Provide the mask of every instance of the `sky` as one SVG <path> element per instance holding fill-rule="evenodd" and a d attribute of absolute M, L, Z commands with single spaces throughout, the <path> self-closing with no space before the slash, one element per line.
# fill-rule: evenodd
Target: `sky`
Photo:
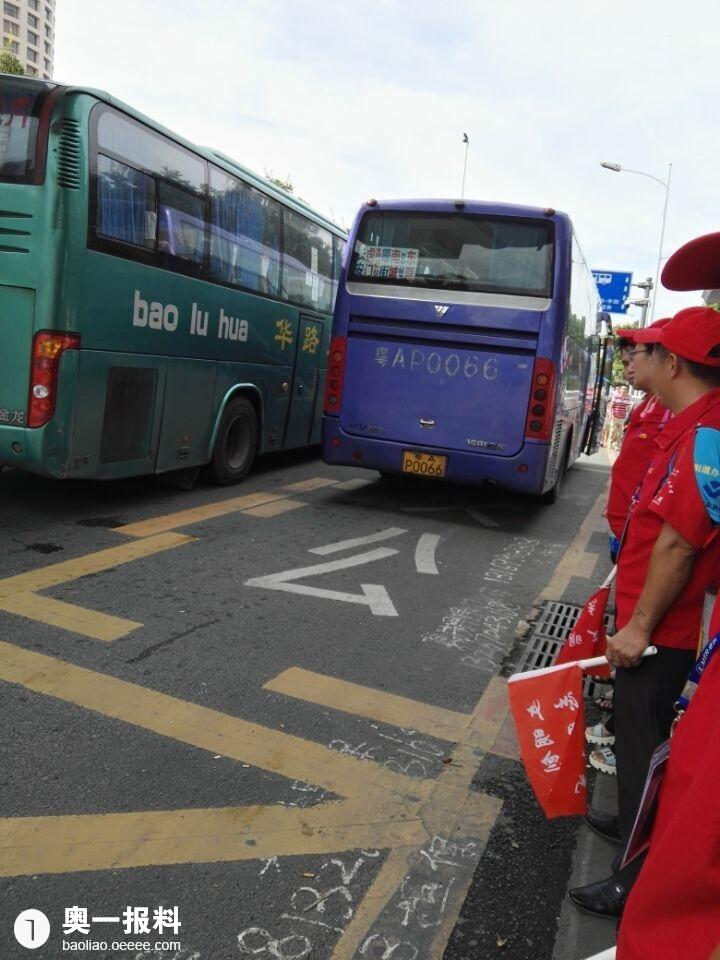
<path fill-rule="evenodd" d="M 459 197 L 465 153 L 463 132 L 469 136 L 465 198 L 553 207 L 570 214 L 590 268 L 633 272 L 635 281 L 655 274 L 666 188 L 632 169 L 666 181 L 672 164 L 663 257 L 694 236 L 720 229 L 719 170 L 720 4 L 715 0 L 608 0 L 593 4 L 579 0 L 368 0 L 362 3 L 291 0 L 56 0 L 55 80 L 102 88 L 195 143 L 218 149 L 260 173 L 290 178 L 297 194 L 347 228 L 367 198 Z M 700 301 L 700 294 L 667 292 L 658 289 L 655 318 Z M 623 164 L 620 174 L 599 167 L 603 159 Z"/>

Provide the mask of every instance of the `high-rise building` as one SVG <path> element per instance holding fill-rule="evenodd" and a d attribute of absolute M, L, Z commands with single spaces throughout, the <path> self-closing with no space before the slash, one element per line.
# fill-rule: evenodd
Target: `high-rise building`
<path fill-rule="evenodd" d="M 52 78 L 53 62 L 55 15 L 54 17 L 55 0 L 3 0 L 3 37 L 5 47 L 9 47 L 22 63 L 28 75 L 48 79 Z"/>

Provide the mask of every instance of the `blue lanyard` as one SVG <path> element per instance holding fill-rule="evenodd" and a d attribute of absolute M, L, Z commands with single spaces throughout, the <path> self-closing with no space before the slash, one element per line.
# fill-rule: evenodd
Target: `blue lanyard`
<path fill-rule="evenodd" d="M 687 709 L 697 687 L 705 670 L 715 654 L 720 648 L 720 632 L 706 646 L 690 672 L 682 693 L 675 704 L 675 709 L 677 713 L 682 713 Z"/>

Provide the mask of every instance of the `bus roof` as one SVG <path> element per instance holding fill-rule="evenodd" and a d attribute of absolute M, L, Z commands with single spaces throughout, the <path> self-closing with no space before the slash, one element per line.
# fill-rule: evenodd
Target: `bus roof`
<path fill-rule="evenodd" d="M 463 200 L 447 198 L 443 199 L 400 199 L 378 200 L 363 206 L 362 211 L 375 210 L 445 212 L 451 211 L 481 214 L 494 214 L 504 216 L 539 218 L 557 218 L 569 221 L 568 215 L 552 208 L 543 208 L 532 206 L 467 199 Z"/>
<path fill-rule="evenodd" d="M 90 87 L 61 84 L 30 77 L 17 77 L 13 75 L 14 81 L 19 79 L 46 89 L 59 88 L 64 96 L 71 94 L 87 94 L 118 109 L 152 128 L 207 160 L 225 169 L 231 173 L 240 174 L 244 179 L 289 207 L 304 215 L 310 215 L 314 220 L 342 238 L 346 238 L 346 231 L 305 202 L 273 184 L 266 178 L 252 171 L 243 165 L 219 151 L 195 144 L 103 90 Z M 11 76 L 0 73 L 0 77 Z"/>

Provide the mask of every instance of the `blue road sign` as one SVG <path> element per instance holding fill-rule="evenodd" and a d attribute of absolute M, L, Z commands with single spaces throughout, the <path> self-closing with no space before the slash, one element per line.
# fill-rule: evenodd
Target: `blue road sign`
<path fill-rule="evenodd" d="M 632 273 L 598 270 L 592 270 L 602 303 L 602 309 L 608 312 L 626 314 L 627 310 L 626 302 L 629 298 L 632 279 Z"/>

